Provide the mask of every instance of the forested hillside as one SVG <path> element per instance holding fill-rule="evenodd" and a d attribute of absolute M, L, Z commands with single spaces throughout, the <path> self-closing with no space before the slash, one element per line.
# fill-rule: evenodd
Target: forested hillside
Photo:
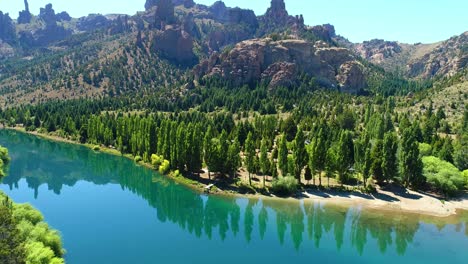
<path fill-rule="evenodd" d="M 118 150 L 123 154 L 129 154 L 138 162 L 150 163 L 162 172 L 200 180 L 207 170 L 208 177 L 227 182 L 229 186 L 243 186 L 259 192 L 291 193 L 308 184 L 323 186 L 322 177 L 342 188 L 354 188 L 369 191 L 392 184 L 433 192 L 446 196 L 457 195 L 465 189 L 467 163 L 467 109 L 466 34 L 447 41 L 436 49 L 402 49 L 399 44 L 376 41 L 355 45 L 336 35 L 333 25 L 306 26 L 302 15 L 290 16 L 283 0 L 273 0 L 264 15 L 258 16 L 251 10 L 227 7 L 219 1 L 211 6 L 200 5 L 190 1 L 146 1 L 145 10 L 131 17 L 121 15 L 107 16 L 93 15 L 75 20 L 56 13 L 49 4 L 36 18 L 27 9 L 16 22 L 4 16 L 9 28 L 2 33 L 9 52 L 0 65 L 0 119 L 4 126 L 66 138 L 78 142 Z M 411 61 L 419 65 L 412 75 L 391 68 L 387 62 L 402 65 Z M 24 35 L 24 27 L 42 26 L 30 39 Z M 66 29 L 66 33 L 56 39 L 47 38 L 48 31 Z M 422 53 L 410 60 L 401 57 L 403 50 L 408 57 L 413 52 Z"/>

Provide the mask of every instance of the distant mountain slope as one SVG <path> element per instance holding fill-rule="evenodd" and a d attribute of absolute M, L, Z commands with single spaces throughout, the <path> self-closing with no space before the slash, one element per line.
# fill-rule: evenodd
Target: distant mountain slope
<path fill-rule="evenodd" d="M 170 100 L 185 89 L 204 85 L 203 79 L 220 78 L 223 83 L 235 86 L 250 85 L 265 85 L 272 89 L 279 87 L 293 88 L 304 84 L 354 93 L 363 92 L 383 92 L 388 95 L 403 87 L 410 92 L 408 82 L 399 75 L 388 74 L 374 64 L 378 65 L 389 71 L 401 70 L 409 77 L 428 78 L 453 75 L 466 67 L 467 33 L 437 45 L 410 45 L 376 40 L 355 45 L 336 34 L 333 25 L 306 26 L 302 15 L 293 16 L 288 13 L 284 0 L 272 0 L 270 6 L 263 15 L 257 17 L 252 10 L 228 7 L 220 0 L 210 6 L 200 5 L 191 0 L 147 0 L 145 10 L 132 16 L 115 14 L 111 15 L 92 14 L 82 18 L 72 18 L 65 12 L 56 13 L 51 4 L 40 9 L 38 16 L 31 13 L 25 0 L 25 9 L 15 21 L 7 14 L 0 13 L 0 107 L 18 104 L 38 103 L 53 99 L 98 98 L 128 93 L 151 94 L 157 93 L 166 100 Z"/>
<path fill-rule="evenodd" d="M 452 76 L 461 70 L 465 68 L 468 62 L 468 31 L 458 36 L 452 37 L 451 39 L 439 43 L 429 44 L 417 44 L 413 45 L 381 40 L 373 40 L 354 45 L 353 47 L 358 54 L 370 62 L 380 66 L 389 71 L 397 71 L 402 73 L 411 78 L 416 78 L 429 79 L 433 77 L 447 77 Z"/>

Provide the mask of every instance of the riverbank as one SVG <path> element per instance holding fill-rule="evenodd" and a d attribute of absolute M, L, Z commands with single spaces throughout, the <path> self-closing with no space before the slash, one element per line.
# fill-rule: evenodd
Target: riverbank
<path fill-rule="evenodd" d="M 203 173 L 195 180 L 180 176 L 176 176 L 172 173 L 166 176 L 174 181 L 200 193 L 204 193 L 206 185 L 214 184 L 213 189 L 209 192 L 213 195 L 226 196 L 246 197 L 250 199 L 271 199 L 281 201 L 296 201 L 300 200 L 305 202 L 314 201 L 349 206 L 356 206 L 376 210 L 382 210 L 395 213 L 409 213 L 425 215 L 446 218 L 457 214 L 458 210 L 468 210 L 468 195 L 464 195 L 455 200 L 445 201 L 431 194 L 427 194 L 404 189 L 399 187 L 391 186 L 384 189 L 378 189 L 376 194 L 367 194 L 359 192 L 344 191 L 340 191 L 324 188 L 308 187 L 290 198 L 283 198 L 275 196 L 269 193 L 261 193 L 263 184 L 256 179 L 254 183 L 254 187 L 250 187 L 245 181 L 245 172 L 240 170 L 240 181 L 236 183 L 228 183 L 221 179 L 209 179 L 207 172 Z M 91 149 L 95 147 L 94 145 L 81 143 L 54 135 L 40 133 L 36 132 L 26 131 L 22 128 L 9 128 L 20 132 L 29 134 L 49 140 L 86 146 Z M 134 160 L 131 155 L 123 155 L 116 149 L 100 146 L 98 151 L 113 155 L 122 156 Z M 138 164 L 154 170 L 151 164 L 139 162 Z"/>

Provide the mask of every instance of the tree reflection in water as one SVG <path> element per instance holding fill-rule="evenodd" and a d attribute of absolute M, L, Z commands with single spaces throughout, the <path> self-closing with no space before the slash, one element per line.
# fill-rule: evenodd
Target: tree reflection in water
<path fill-rule="evenodd" d="M 382 254 L 393 247 L 398 254 L 404 255 L 424 219 L 416 215 L 406 215 L 364 210 L 357 208 L 346 208 L 326 203 L 316 203 L 308 201 L 281 201 L 270 199 L 250 199 L 227 197 L 205 196 L 175 183 L 170 180 L 147 169 L 137 166 L 130 160 L 91 151 L 83 147 L 44 140 L 10 131 L 0 131 L 2 140 L 0 143 L 11 149 L 12 162 L 7 176 L 2 182 L 10 188 L 18 188 L 18 183 L 23 177 L 33 191 L 36 198 L 40 195 L 39 190 L 40 185 L 46 185 L 49 190 L 59 195 L 64 186 L 73 186 L 79 181 L 86 181 L 97 185 L 120 184 L 122 190 L 127 190 L 145 199 L 155 210 L 157 221 L 175 223 L 182 229 L 198 237 L 212 238 L 215 231 L 224 242 L 230 232 L 233 237 L 238 237 L 242 227 L 244 239 L 249 243 L 256 238 L 264 240 L 268 230 L 275 230 L 280 244 L 292 243 L 295 249 L 299 250 L 304 241 L 312 241 L 316 248 L 320 248 L 323 239 L 334 238 L 336 248 L 339 252 L 345 243 L 350 243 L 360 256 L 364 253 L 366 245 L 371 239 L 375 242 Z M 457 231 L 468 233 L 466 212 L 462 222 L 458 221 Z M 446 224 L 438 222 L 437 225 L 441 230 Z"/>

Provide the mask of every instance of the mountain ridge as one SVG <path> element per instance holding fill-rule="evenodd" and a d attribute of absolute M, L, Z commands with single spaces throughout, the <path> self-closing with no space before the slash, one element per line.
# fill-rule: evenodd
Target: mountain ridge
<path fill-rule="evenodd" d="M 383 79 L 386 74 L 376 69 L 381 67 L 390 73 L 397 73 L 406 78 L 428 80 L 452 76 L 466 68 L 466 33 L 436 45 L 414 45 L 378 40 L 355 44 L 336 34 L 334 26 L 330 25 L 306 26 L 302 15 L 290 16 L 283 0 L 273 0 L 264 15 L 257 16 L 252 10 L 228 7 L 220 0 L 209 6 L 201 5 L 189 0 L 148 0 L 143 11 L 133 16 L 115 14 L 111 15 L 92 14 L 78 19 L 72 18 L 65 12 L 56 13 L 50 4 L 41 9 L 38 17 L 31 14 L 25 0 L 25 10 L 20 13 L 17 23 L 6 14 L 0 13 L 0 20 L 3 24 L 0 31 L 0 60 L 5 61 L 0 68 L 0 93 L 4 106 L 29 97 L 24 103 L 36 103 L 53 98 L 72 98 L 108 96 L 139 90 L 190 87 L 202 84 L 204 78 L 219 77 L 236 86 L 261 84 L 273 89 L 278 86 L 293 87 L 298 85 L 305 75 L 323 87 L 354 93 L 376 90 L 381 82 L 373 79 Z M 309 47 L 312 51 L 296 53 L 295 48 L 282 46 L 281 41 Z M 167 73 L 157 77 L 157 71 L 162 70 L 159 65 L 163 65 Z M 249 57 L 264 58 L 257 66 Z M 248 54 L 240 59 L 233 59 L 240 54 Z M 113 69 L 118 64 L 120 74 Z M 233 69 L 242 73 L 233 75 Z M 253 49 L 255 42 L 259 48 Z M 59 59 L 59 64 L 51 58 Z M 41 95 L 49 99 L 40 99 Z M 28 97 L 33 92 L 36 96 Z M 221 74 L 214 74 L 219 70 Z"/>

